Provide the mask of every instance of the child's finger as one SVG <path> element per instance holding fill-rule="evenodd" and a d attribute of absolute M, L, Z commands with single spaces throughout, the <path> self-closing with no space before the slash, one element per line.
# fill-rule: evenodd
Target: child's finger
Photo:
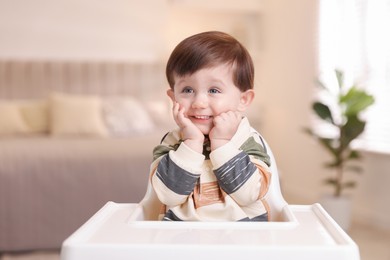
<path fill-rule="evenodd" d="M 185 109 L 184 107 L 180 107 L 182 108 L 178 109 L 178 113 L 177 117 L 180 124 L 179 125 L 179 126 L 183 126 L 185 122 L 185 118 L 186 119 L 184 112 L 185 114 Z"/>
<path fill-rule="evenodd" d="M 241 120 L 242 118 L 242 113 L 238 111 L 237 112 L 236 110 L 235 115 L 238 120 Z"/>
<path fill-rule="evenodd" d="M 174 118 L 178 126 L 181 126 L 182 124 L 182 108 L 179 103 L 176 102 L 174 105 L 173 110 Z"/>
<path fill-rule="evenodd" d="M 172 109 L 174 119 L 177 124 L 179 124 L 178 120 L 180 105 L 176 102 L 175 102 Z"/>
<path fill-rule="evenodd" d="M 219 116 L 214 116 L 213 121 L 214 124 L 216 124 L 221 121 L 221 115 L 217 115 Z"/>

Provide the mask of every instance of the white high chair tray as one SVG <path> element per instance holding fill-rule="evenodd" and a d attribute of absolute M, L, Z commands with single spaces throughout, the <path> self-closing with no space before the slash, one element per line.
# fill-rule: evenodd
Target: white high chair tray
<path fill-rule="evenodd" d="M 136 209 L 138 204 L 120 204 L 109 202 L 62 244 L 61 259 L 66 260 L 141 259 L 145 260 L 178 259 L 236 259 L 297 259 L 336 260 L 340 259 L 353 260 L 360 260 L 358 247 L 352 240 L 325 211 L 319 204 L 307 205 L 290 205 L 283 207 L 282 222 L 172 222 L 150 221 L 128 221 L 131 214 Z"/>

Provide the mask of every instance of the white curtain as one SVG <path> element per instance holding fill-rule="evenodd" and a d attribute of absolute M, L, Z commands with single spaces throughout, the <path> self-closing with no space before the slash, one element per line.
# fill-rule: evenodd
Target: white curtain
<path fill-rule="evenodd" d="M 380 152 L 390 153 L 390 0 L 320 0 L 319 57 L 320 79 L 328 85 L 336 87 L 333 71 L 337 69 L 344 71 L 348 87 L 354 83 L 363 87 L 375 97 L 375 103 L 364 116 L 367 121 L 366 130 L 358 144 L 364 149 Z"/>

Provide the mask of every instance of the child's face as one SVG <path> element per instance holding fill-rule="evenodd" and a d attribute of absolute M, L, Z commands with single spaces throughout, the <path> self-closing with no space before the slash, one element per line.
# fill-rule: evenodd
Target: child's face
<path fill-rule="evenodd" d="M 207 135 L 213 127 L 213 118 L 225 112 L 232 111 L 244 112 L 251 102 L 254 96 L 253 90 L 249 90 L 242 92 L 234 85 L 233 81 L 232 66 L 227 64 L 222 64 L 216 66 L 199 70 L 192 74 L 181 77 L 175 77 L 175 81 L 174 90 L 169 89 L 167 93 L 173 101 L 179 103 L 185 110 L 185 116 L 191 120 L 201 131 L 203 134 Z"/>

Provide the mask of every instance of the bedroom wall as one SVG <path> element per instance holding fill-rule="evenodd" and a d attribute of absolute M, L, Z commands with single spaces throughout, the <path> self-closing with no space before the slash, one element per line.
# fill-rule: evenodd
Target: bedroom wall
<path fill-rule="evenodd" d="M 19 0 L 12 1 L 0 0 L 0 57 L 40 58 L 95 59 L 108 59 L 131 60 L 154 61 L 159 58 L 164 45 L 161 27 L 163 27 L 166 20 L 166 6 L 165 1 L 146 0 L 142 1 L 112 0 L 113 1 L 75 0 L 58 1 L 42 0 L 31 1 Z"/>
<path fill-rule="evenodd" d="M 257 14 L 260 5 L 258 0 L 244 0 L 239 4 L 235 1 L 225 1 L 217 0 L 213 2 L 221 4 L 221 9 L 204 1 L 180 1 L 156 0 L 134 1 L 124 0 L 102 1 L 87 0 L 81 1 L 74 0 L 60 1 L 40 0 L 32 1 L 18 0 L 12 1 L 0 0 L 0 57 L 43 58 L 111 59 L 134 60 L 148 61 L 165 60 L 176 44 L 185 37 L 204 30 L 222 30 L 233 34 L 246 44 L 251 50 L 257 48 L 256 39 Z"/>
<path fill-rule="evenodd" d="M 317 200 L 318 192 L 321 188 L 319 182 L 320 160 L 324 155 L 317 148 L 301 131 L 302 127 L 309 125 L 310 120 L 308 108 L 310 104 L 311 93 L 316 72 L 316 20 L 317 6 L 316 1 L 308 0 L 290 1 L 275 0 L 271 1 L 265 1 L 263 6 L 264 36 L 265 41 L 262 56 L 260 74 L 261 90 L 259 94 L 261 100 L 259 110 L 263 117 L 262 126 L 263 133 L 268 140 L 274 151 L 282 177 L 282 185 L 285 192 L 298 199 L 297 203 L 312 203 Z"/>
<path fill-rule="evenodd" d="M 316 143 L 302 132 L 301 128 L 310 124 L 310 107 L 314 80 L 317 73 L 316 60 L 318 0 L 297 0 L 293 1 L 275 0 L 252 1 L 248 0 L 238 2 L 249 8 L 237 9 L 237 1 L 231 1 L 232 5 L 219 9 L 214 7 L 208 8 L 207 1 L 200 1 L 203 6 L 180 5 L 172 6 L 172 3 L 191 3 L 191 1 L 167 1 L 153 0 L 139 1 L 117 0 L 110 1 L 76 0 L 57 1 L 43 0 L 28 1 L 18 0 L 11 1 L 0 0 L 0 58 L 14 57 L 21 58 L 113 59 L 136 60 L 150 62 L 165 60 L 173 47 L 184 37 L 199 31 L 215 29 L 228 31 L 245 43 L 256 60 L 256 102 L 252 108 L 256 123 L 273 148 L 281 171 L 283 188 L 291 203 L 315 203 L 321 193 L 330 191 L 321 184 L 321 180 L 329 174 L 321 166 L 327 155 Z M 390 198 L 390 190 L 386 188 L 390 182 L 390 174 L 385 170 L 390 168 L 389 155 L 365 153 L 364 165 L 366 172 L 360 176 L 358 188 L 353 191 L 354 209 L 354 219 L 390 229 L 390 204 L 385 202 L 385 198 Z"/>

